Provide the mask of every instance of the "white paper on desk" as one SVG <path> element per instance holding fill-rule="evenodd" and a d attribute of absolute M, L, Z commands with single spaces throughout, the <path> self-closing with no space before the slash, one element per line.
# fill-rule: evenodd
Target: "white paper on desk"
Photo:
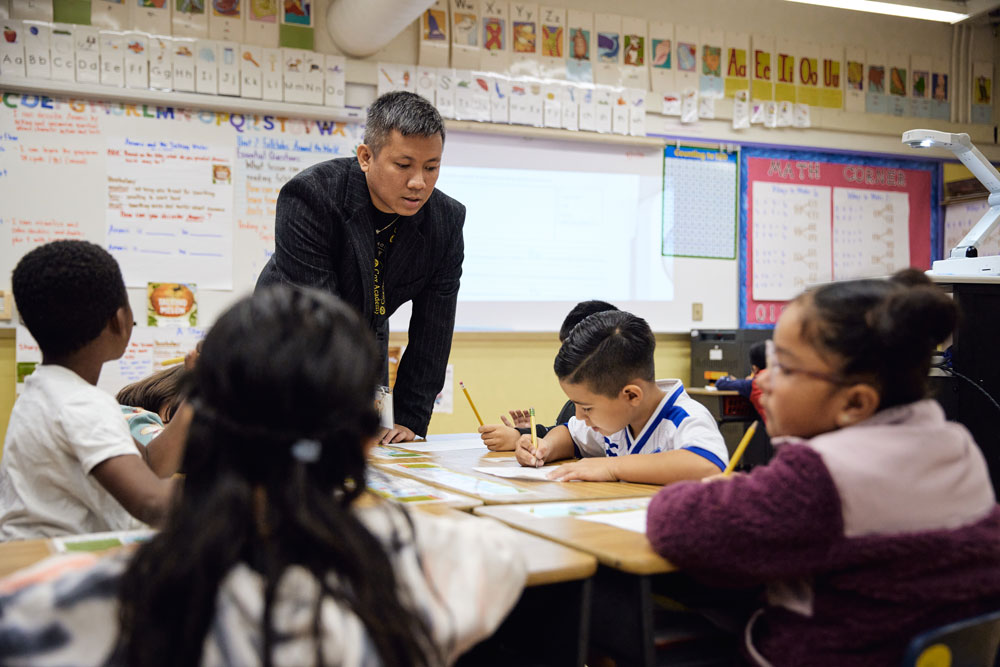
<path fill-rule="evenodd" d="M 399 447 L 412 451 L 431 452 L 437 452 L 478 449 L 486 449 L 485 445 L 480 438 L 476 438 L 435 441 L 416 442 L 394 443 Z"/>
<path fill-rule="evenodd" d="M 500 477 L 514 479 L 524 479 L 536 481 L 557 482 L 562 481 L 550 479 L 546 476 L 557 466 L 549 466 L 538 468 L 518 466 L 519 467 L 501 467 L 475 467 L 474 471 Z"/>
<path fill-rule="evenodd" d="M 600 523 L 644 534 L 646 531 L 646 523 L 647 509 L 638 509 L 624 512 L 614 512 L 585 515 L 579 515 L 574 518 L 582 520 Z"/>

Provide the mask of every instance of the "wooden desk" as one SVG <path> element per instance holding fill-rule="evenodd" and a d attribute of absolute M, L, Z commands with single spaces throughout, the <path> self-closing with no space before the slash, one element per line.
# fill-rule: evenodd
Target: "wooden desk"
<path fill-rule="evenodd" d="M 582 667 L 586 658 L 590 615 L 591 579 L 597 568 L 597 560 L 593 556 L 517 530 L 519 549 L 527 556 L 528 570 L 527 587 L 512 612 L 493 636 L 482 642 L 460 658 L 457 664 L 467 667 L 535 663 L 572 667 Z M 0 543 L 0 576 L 6 576 L 20 569 L 32 565 L 56 552 L 49 538 Z M 470 521 L 480 520 L 468 514 L 440 504 L 415 505 L 419 511 Z"/>
<path fill-rule="evenodd" d="M 475 467 L 492 465 L 489 461 L 503 460 L 514 461 L 514 452 L 489 452 L 484 446 L 483 450 L 461 450 L 433 453 L 430 458 L 434 464 L 454 473 L 460 473 L 483 481 L 482 489 L 464 488 L 457 484 L 432 478 L 433 470 L 423 467 L 407 467 L 403 465 L 376 463 L 376 467 L 387 472 L 413 478 L 430 485 L 477 498 L 488 505 L 514 504 L 539 502 L 647 497 L 654 495 L 662 487 L 655 485 L 614 482 L 574 482 L 564 483 L 502 478 L 474 471 Z M 494 485 L 516 488 L 519 492 L 507 494 L 493 494 Z"/>
<path fill-rule="evenodd" d="M 34 539 L 30 540 L 12 541 L 0 543 L 0 577 L 6 576 L 18 570 L 42 560 L 56 552 L 49 539 Z"/>
<path fill-rule="evenodd" d="M 591 578 L 597 569 L 595 557 L 521 531 L 515 531 L 520 550 L 527 558 L 528 570 L 527 587 L 511 612 L 494 634 L 462 656 L 456 664 L 462 667 L 498 667 L 516 664 L 554 665 L 569 667 L 583 667 L 588 650 L 591 591 Z M 482 519 L 438 505 L 421 505 L 420 511 L 452 517 L 457 520 L 478 521 Z"/>
<path fill-rule="evenodd" d="M 591 643 L 597 649 L 613 657 L 619 665 L 639 665 L 651 667 L 655 664 L 653 609 L 653 590 L 655 585 L 677 570 L 673 565 L 653 552 L 644 534 L 608 525 L 581 520 L 570 516 L 535 516 L 525 510 L 536 509 L 529 505 L 514 506 L 487 506 L 474 509 L 476 515 L 489 516 L 521 530 L 550 539 L 596 557 L 601 565 L 593 580 L 590 609 Z M 586 502 L 587 507 L 622 505 L 613 501 Z M 535 506 L 543 512 L 551 513 L 556 505 L 545 504 Z"/>

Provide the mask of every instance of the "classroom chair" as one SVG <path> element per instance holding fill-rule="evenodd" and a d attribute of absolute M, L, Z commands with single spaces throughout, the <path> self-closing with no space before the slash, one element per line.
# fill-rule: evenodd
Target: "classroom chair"
<path fill-rule="evenodd" d="M 923 632 L 911 641 L 904 655 L 903 667 L 995 667 L 1000 664 L 1000 610 L 949 624 Z"/>

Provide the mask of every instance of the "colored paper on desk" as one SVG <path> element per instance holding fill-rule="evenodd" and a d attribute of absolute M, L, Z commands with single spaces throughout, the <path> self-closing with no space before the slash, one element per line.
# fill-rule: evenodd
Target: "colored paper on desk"
<path fill-rule="evenodd" d="M 620 512 L 609 512 L 579 516 L 575 518 L 588 521 L 605 524 L 611 526 L 645 534 L 646 530 L 646 522 L 647 510 L 645 508 L 628 511 Z"/>
<path fill-rule="evenodd" d="M 430 486 L 415 480 L 386 474 L 374 471 L 368 475 L 367 488 L 373 493 L 389 500 L 407 504 L 415 504 L 445 502 L 454 500 L 467 502 L 467 499 Z"/>
<path fill-rule="evenodd" d="M 515 479 L 524 479 L 536 481 L 557 482 L 561 480 L 549 479 L 547 476 L 555 466 L 549 466 L 538 468 L 518 466 L 516 467 L 509 466 L 503 467 L 478 467 L 472 468 L 477 472 L 494 475 L 499 477 Z"/>
<path fill-rule="evenodd" d="M 494 482 L 470 475 L 450 470 L 433 463 L 394 463 L 389 468 L 416 475 L 425 480 L 434 482 L 463 493 L 478 496 L 482 495 L 491 496 L 513 496 L 530 492 L 524 489 L 505 484 Z"/>
<path fill-rule="evenodd" d="M 486 449 L 485 443 L 477 436 L 468 438 L 444 440 L 400 443 L 400 446 L 410 451 L 427 452 L 437 452 L 478 449 Z"/>
<path fill-rule="evenodd" d="M 62 553 L 67 552 L 96 552 L 135 543 L 148 541 L 152 538 L 154 531 L 143 529 L 144 530 L 106 532 L 64 537 L 53 538 L 52 542 L 56 552 Z"/>
<path fill-rule="evenodd" d="M 408 451 L 380 445 L 373 447 L 369 454 L 372 459 L 383 461 L 390 461 L 402 459 L 417 458 L 424 458 L 426 454 L 419 452 Z"/>
<path fill-rule="evenodd" d="M 621 513 L 639 510 L 645 512 L 652 498 L 636 498 L 632 499 L 581 502 L 577 501 L 548 503 L 537 505 L 523 505 L 511 506 L 514 510 L 540 518 L 582 517 L 592 515 Z"/>

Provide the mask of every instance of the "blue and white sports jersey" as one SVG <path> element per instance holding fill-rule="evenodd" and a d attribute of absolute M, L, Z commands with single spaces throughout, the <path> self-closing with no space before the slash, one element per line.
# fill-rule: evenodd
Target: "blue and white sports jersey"
<path fill-rule="evenodd" d="M 704 457 L 724 471 L 728 461 L 728 451 L 717 424 L 707 408 L 686 393 L 680 379 L 666 379 L 656 381 L 657 386 L 666 392 L 650 419 L 635 439 L 630 433 L 628 427 L 609 436 L 605 436 L 591 428 L 583 421 L 572 416 L 567 425 L 578 452 L 582 457 L 603 456 L 621 456 L 629 454 L 649 454 L 678 449 L 686 449 Z"/>

